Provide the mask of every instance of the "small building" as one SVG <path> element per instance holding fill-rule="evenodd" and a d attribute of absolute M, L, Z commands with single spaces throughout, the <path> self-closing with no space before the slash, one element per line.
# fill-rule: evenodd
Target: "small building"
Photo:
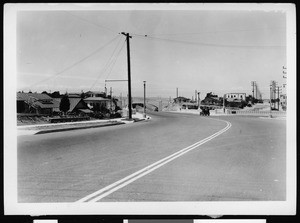
<path fill-rule="evenodd" d="M 191 99 L 183 97 L 179 96 L 181 97 L 178 97 L 173 99 L 174 103 L 188 103 L 192 100 Z"/>
<path fill-rule="evenodd" d="M 246 93 L 229 93 L 225 94 L 225 99 L 230 100 L 238 99 L 244 101 L 246 100 Z"/>

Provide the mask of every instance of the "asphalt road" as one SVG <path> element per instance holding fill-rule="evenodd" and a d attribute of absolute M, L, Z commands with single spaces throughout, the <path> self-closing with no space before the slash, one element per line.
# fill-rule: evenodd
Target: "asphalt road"
<path fill-rule="evenodd" d="M 18 202 L 53 202 L 136 201 L 278 201 L 285 200 L 286 154 L 286 128 L 285 121 L 281 120 L 244 117 L 225 117 L 211 118 L 185 114 L 163 113 L 152 113 L 150 121 L 118 126 L 69 131 L 29 136 L 18 136 Z"/>

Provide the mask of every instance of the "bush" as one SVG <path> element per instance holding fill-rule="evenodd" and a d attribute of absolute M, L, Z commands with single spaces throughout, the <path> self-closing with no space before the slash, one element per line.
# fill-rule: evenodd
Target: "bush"
<path fill-rule="evenodd" d="M 120 118 L 123 116 L 119 113 L 113 113 L 115 114 L 110 114 L 110 118 Z"/>
<path fill-rule="evenodd" d="M 93 117 L 97 119 L 103 119 L 104 117 L 105 116 L 101 113 L 100 112 L 93 114 Z"/>

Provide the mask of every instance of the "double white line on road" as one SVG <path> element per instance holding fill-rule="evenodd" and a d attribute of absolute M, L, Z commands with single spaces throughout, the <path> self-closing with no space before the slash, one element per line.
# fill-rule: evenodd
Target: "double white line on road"
<path fill-rule="evenodd" d="M 177 152 L 158 161 L 132 174 L 118 181 L 99 190 L 75 202 L 96 202 L 116 191 L 124 187 L 142 177 L 150 173 L 168 163 L 177 158 L 207 142 L 225 132 L 231 127 L 231 123 L 223 120 L 216 119 L 216 120 L 223 121 L 227 123 L 227 126 L 221 130 L 208 137 L 189 146 Z"/>

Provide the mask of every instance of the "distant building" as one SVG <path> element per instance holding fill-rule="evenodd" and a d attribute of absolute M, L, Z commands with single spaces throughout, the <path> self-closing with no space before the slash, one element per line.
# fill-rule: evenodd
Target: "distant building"
<path fill-rule="evenodd" d="M 68 98 L 80 98 L 81 97 L 81 93 L 75 93 L 74 92 L 66 94 L 68 95 Z"/>
<path fill-rule="evenodd" d="M 104 107 L 108 109 L 112 107 L 114 103 L 111 103 L 111 100 L 106 98 L 100 97 L 89 97 L 85 99 L 84 100 L 84 101 L 87 105 L 89 109 L 98 110 L 102 107 Z"/>
<path fill-rule="evenodd" d="M 184 97 L 179 96 L 181 97 L 174 98 L 173 102 L 174 100 L 174 103 L 188 103 L 192 100 Z"/>
<path fill-rule="evenodd" d="M 245 101 L 246 99 L 246 93 L 229 93 L 225 94 L 225 99 L 227 99 L 227 101 L 233 101 L 235 99 L 242 100 L 240 101 Z"/>
<path fill-rule="evenodd" d="M 106 93 L 105 92 L 95 91 L 87 91 L 89 92 L 85 92 L 85 95 L 88 97 L 99 97 L 106 98 Z"/>
<path fill-rule="evenodd" d="M 280 97 L 280 103 L 284 111 L 286 109 L 287 105 L 287 98 L 286 94 L 281 94 Z"/>

